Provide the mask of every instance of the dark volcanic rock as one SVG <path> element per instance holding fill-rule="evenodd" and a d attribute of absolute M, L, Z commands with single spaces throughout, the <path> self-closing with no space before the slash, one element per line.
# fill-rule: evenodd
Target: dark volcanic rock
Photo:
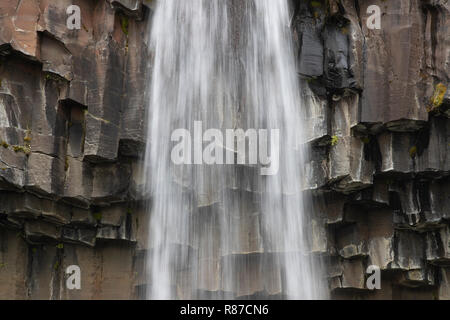
<path fill-rule="evenodd" d="M 147 284 L 142 262 L 149 249 L 148 210 L 144 203 L 148 196 L 143 188 L 142 155 L 145 148 L 145 90 L 149 82 L 153 56 L 147 41 L 154 1 L 130 0 L 79 0 L 82 25 L 80 30 L 70 30 L 66 27 L 68 0 L 2 0 L 0 4 L 0 299 L 122 299 L 139 298 L 138 293 Z M 450 37 L 450 4 L 444 0 L 317 0 L 292 0 L 293 8 L 291 23 L 302 99 L 301 109 L 305 124 L 304 142 L 310 150 L 306 156 L 304 192 L 310 194 L 308 231 L 313 253 L 329 261 L 327 278 L 333 298 L 380 299 L 450 299 L 450 89 Z M 261 262 L 274 257 L 258 245 L 260 238 L 258 207 L 251 200 L 260 193 L 254 180 L 255 167 L 239 166 L 242 180 L 225 182 L 231 197 L 243 197 L 247 216 L 235 222 L 235 238 L 244 239 L 247 245 L 223 254 L 222 263 L 232 261 L 243 267 L 232 281 L 251 283 L 228 295 L 249 297 L 264 290 L 275 296 L 282 294 L 278 270 L 261 270 Z M 82 290 L 68 290 L 65 286 L 65 267 L 78 264 L 82 271 Z M 366 267 L 377 264 L 382 271 L 382 290 L 368 291 L 365 285 Z M 380 31 L 367 28 L 367 7 L 378 4 L 382 13 Z M 217 274 L 212 282 L 203 285 L 209 296 L 215 296 L 227 288 L 220 283 L 222 275 Z M 238 0 L 231 11 L 232 20 L 240 21 L 243 2 Z M 246 277 L 245 266 L 251 268 L 253 274 L 264 274 L 265 284 Z M 205 207 L 218 209 L 207 199 L 199 199 L 199 216 Z"/>

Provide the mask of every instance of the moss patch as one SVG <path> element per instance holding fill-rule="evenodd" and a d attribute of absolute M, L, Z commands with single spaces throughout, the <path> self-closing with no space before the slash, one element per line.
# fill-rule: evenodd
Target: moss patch
<path fill-rule="evenodd" d="M 415 158 L 415 157 L 417 154 L 417 146 L 412 146 L 409 150 L 409 154 L 411 158 Z"/>
<path fill-rule="evenodd" d="M 129 32 L 129 18 L 125 16 L 121 16 L 120 19 L 121 28 L 123 33 L 128 36 Z"/>
<path fill-rule="evenodd" d="M 31 149 L 30 148 L 26 146 L 22 146 L 14 145 L 13 148 L 14 152 L 19 153 L 17 152 L 22 152 L 27 155 L 29 155 L 31 153 Z"/>
<path fill-rule="evenodd" d="M 447 87 L 444 84 L 440 83 L 436 85 L 435 90 L 431 98 L 430 104 L 431 102 L 431 104 L 427 109 L 428 112 L 432 111 L 438 108 L 443 104 L 445 95 L 447 91 Z"/>
<path fill-rule="evenodd" d="M 331 139 L 331 146 L 334 146 L 338 144 L 339 140 L 340 139 L 336 136 L 332 136 Z"/>
<path fill-rule="evenodd" d="M 366 136 L 364 137 L 362 137 L 361 140 L 364 144 L 369 144 L 370 142 L 370 137 Z"/>
<path fill-rule="evenodd" d="M 95 219 L 98 223 L 102 218 L 102 213 L 100 212 L 97 212 L 93 213 L 94 220 Z"/>

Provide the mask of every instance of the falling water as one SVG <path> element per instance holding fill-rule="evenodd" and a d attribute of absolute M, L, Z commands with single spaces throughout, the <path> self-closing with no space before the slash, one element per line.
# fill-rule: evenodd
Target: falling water
<path fill-rule="evenodd" d="M 304 151 L 302 147 L 302 106 L 293 53 L 287 0 L 159 0 L 154 15 L 150 43 L 154 54 L 151 85 L 148 90 L 148 146 L 145 159 L 147 184 L 151 194 L 150 209 L 149 252 L 147 260 L 148 282 L 148 299 L 171 299 L 269 297 L 309 299 L 322 297 L 319 270 L 308 253 L 308 239 L 305 229 L 307 216 L 302 191 L 302 172 Z M 222 165 L 193 164 L 175 165 L 171 159 L 173 143 L 170 136 L 175 129 L 184 128 L 192 134 L 192 141 L 203 137 L 194 135 L 194 121 L 201 121 L 204 129 L 280 129 L 280 161 L 278 174 L 269 176 L 260 175 L 260 165 Z"/>

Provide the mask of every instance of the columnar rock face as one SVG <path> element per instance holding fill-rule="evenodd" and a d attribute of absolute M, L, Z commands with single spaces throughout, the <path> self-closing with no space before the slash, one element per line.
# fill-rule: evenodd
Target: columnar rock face
<path fill-rule="evenodd" d="M 450 41 L 448 37 L 450 6 L 446 1 L 368 1 L 296 1 L 292 26 L 298 45 L 299 74 L 309 86 L 305 91 L 304 98 L 314 102 L 306 105 L 310 130 L 306 141 L 311 149 L 307 175 L 310 179 L 306 189 L 314 190 L 317 205 L 314 211 L 318 221 L 324 222 L 327 231 L 319 242 L 326 243 L 319 251 L 328 261 L 330 291 L 333 298 L 384 299 L 448 299 L 448 220 L 450 148 L 449 139 L 450 120 L 448 116 L 449 100 L 448 85 L 450 73 Z M 379 266 L 381 273 L 381 290 L 369 290 L 365 282 L 372 273 L 365 273 L 369 265 Z M 369 7 L 376 4 L 381 10 L 381 29 L 373 29 L 368 19 L 374 14 Z"/>
<path fill-rule="evenodd" d="M 139 1 L 102 1 L 80 0 L 18 1 L 13 0 L 0 3 L 0 249 L 0 298 L 63 299 L 136 298 L 136 257 L 143 243 L 147 223 L 142 202 L 139 158 L 144 146 L 144 93 L 147 67 L 151 57 L 145 42 L 151 11 Z M 70 265 L 78 265 L 81 269 L 82 290 L 67 290 L 65 269 Z M 81 28 L 72 30 L 66 25 L 70 15 L 66 10 L 72 4 L 80 6 Z"/>
<path fill-rule="evenodd" d="M 0 5 L 0 299 L 121 299 L 140 298 L 148 283 L 143 263 L 147 250 L 147 229 L 149 216 L 145 207 L 140 161 L 145 142 L 145 89 L 152 56 L 145 42 L 152 15 L 152 1 L 80 0 L 5 0 Z M 448 36 L 450 4 L 443 0 L 328 0 L 292 0 L 293 14 L 291 24 L 294 36 L 307 130 L 306 143 L 310 150 L 305 168 L 305 190 L 313 199 L 311 207 L 312 252 L 328 264 L 327 277 L 332 298 L 385 299 L 450 299 L 450 94 L 447 90 L 450 74 L 450 40 Z M 81 290 L 69 290 L 66 285 L 66 267 L 77 264 L 81 270 Z M 252 291 L 230 293 L 231 297 L 257 297 L 263 290 L 277 296 L 281 289 L 255 282 Z M 81 29 L 71 30 L 67 26 L 67 8 L 73 3 L 81 8 Z M 381 290 L 369 290 L 366 285 L 369 265 L 377 265 L 381 271 Z M 381 8 L 381 29 L 368 28 L 371 4 Z M 234 257 L 247 262 L 266 258 L 263 253 L 251 256 L 244 252 Z M 207 283 L 209 297 L 216 285 Z M 234 186 L 255 193 L 249 186 Z"/>

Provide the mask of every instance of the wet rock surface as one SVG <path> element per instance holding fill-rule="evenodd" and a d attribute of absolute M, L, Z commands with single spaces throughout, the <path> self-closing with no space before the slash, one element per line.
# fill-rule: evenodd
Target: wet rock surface
<path fill-rule="evenodd" d="M 141 157 L 145 144 L 144 104 L 148 65 L 152 58 L 145 40 L 151 17 L 152 1 L 80 0 L 82 26 L 80 30 L 69 30 L 66 25 L 68 1 L 7 0 L 0 3 L 0 299 L 118 299 L 141 298 L 148 283 L 143 262 L 148 250 L 148 215 L 143 202 Z M 448 35 L 450 4 L 442 0 L 403 0 L 399 1 L 363 0 L 293 0 L 292 27 L 307 125 L 306 140 L 310 151 L 305 169 L 305 192 L 311 193 L 311 241 L 314 254 L 328 261 L 328 280 L 331 297 L 337 299 L 450 299 L 450 95 L 448 91 L 450 72 L 450 45 Z M 249 204 L 246 213 L 235 223 L 242 226 L 235 236 L 249 243 L 245 252 L 225 253 L 216 257 L 218 266 L 232 259 L 266 274 L 267 283 L 255 283 L 237 292 L 226 292 L 229 297 L 257 297 L 262 294 L 279 297 L 281 289 L 274 270 L 257 270 L 259 260 L 272 258 L 258 247 L 258 209 Z M 65 284 L 65 267 L 78 264 L 82 271 L 82 290 L 67 290 Z M 368 290 L 366 269 L 370 264 L 381 268 L 381 290 Z M 367 28 L 367 7 L 374 4 L 381 8 L 381 30 Z M 243 191 L 246 198 L 258 197 L 251 181 L 230 182 L 230 189 Z M 217 274 L 215 283 L 204 283 L 200 289 L 207 298 L 227 289 L 219 285 L 221 275 Z M 243 281 L 244 273 L 235 275 L 235 282 Z"/>

